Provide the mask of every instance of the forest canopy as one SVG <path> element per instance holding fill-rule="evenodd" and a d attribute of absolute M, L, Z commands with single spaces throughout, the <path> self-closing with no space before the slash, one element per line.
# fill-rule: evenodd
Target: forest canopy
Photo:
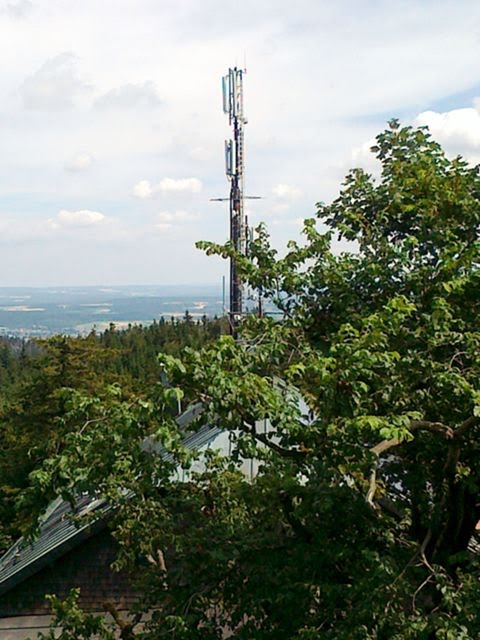
<path fill-rule="evenodd" d="M 449 159 L 425 129 L 402 127 L 393 120 L 372 148 L 382 167 L 377 179 L 359 168 L 349 172 L 335 201 L 317 204 L 316 216 L 304 222 L 304 243 L 291 242 L 283 258 L 271 247 L 266 229 L 262 226 L 247 258 L 236 256 L 244 280 L 279 307 L 283 319 L 250 316 L 243 322 L 239 341 L 226 336 L 175 355 L 159 355 L 165 383 L 150 387 L 139 402 L 126 401 L 120 394 L 96 394 L 94 389 L 61 392 L 64 412 L 55 427 L 69 431 L 58 449 L 33 471 L 22 499 L 97 490 L 117 507 L 111 528 L 122 549 L 117 564 L 133 571 L 145 595 L 139 609 L 156 611 L 147 626 L 129 628 L 130 636 L 150 640 L 163 637 L 219 639 L 227 632 L 237 639 L 473 639 L 479 637 L 480 570 L 476 526 L 480 518 L 480 328 L 480 173 L 461 158 Z M 172 408 L 172 399 L 187 403 L 201 400 L 205 409 L 194 425 L 215 424 L 229 432 L 234 452 L 228 458 L 210 451 L 204 471 L 196 471 L 187 484 L 172 480 L 174 469 L 192 464 L 193 453 L 184 448 Z M 89 638 L 73 596 L 67 606 L 55 603 L 59 623 L 74 626 L 78 638 Z M 142 438 L 154 436 L 171 455 L 168 461 L 141 448 Z M 239 472 L 241 457 L 256 457 L 260 464 L 257 476 L 250 482 Z M 337 254 L 332 248 L 336 236 L 353 242 L 356 250 Z M 209 254 L 232 255 L 231 245 L 199 244 Z M 258 432 L 257 423 L 267 419 L 270 432 Z M 145 558 L 163 558 L 165 562 L 144 562 Z"/>

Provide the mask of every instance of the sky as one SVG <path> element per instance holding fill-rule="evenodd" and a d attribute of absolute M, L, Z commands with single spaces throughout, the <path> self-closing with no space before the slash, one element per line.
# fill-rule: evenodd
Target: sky
<path fill-rule="evenodd" d="M 480 5 L 479 0 L 268 0 L 81 0 L 0 0 L 0 286 L 57 286 L 220 283 L 228 267 L 220 258 L 206 256 L 193 245 L 200 239 L 224 242 L 228 234 L 228 204 L 209 201 L 229 194 L 224 170 L 223 143 L 230 135 L 227 116 L 222 111 L 221 78 L 231 66 L 247 67 L 244 83 L 246 117 L 246 194 L 263 197 L 247 204 L 250 223 L 266 222 L 274 244 L 280 251 L 289 238 L 299 239 L 302 219 L 315 214 L 315 202 L 335 199 L 347 170 L 356 165 L 374 169 L 369 147 L 391 117 L 398 117 L 403 124 L 426 125 L 450 155 L 460 153 L 472 162 L 480 162 Z"/>

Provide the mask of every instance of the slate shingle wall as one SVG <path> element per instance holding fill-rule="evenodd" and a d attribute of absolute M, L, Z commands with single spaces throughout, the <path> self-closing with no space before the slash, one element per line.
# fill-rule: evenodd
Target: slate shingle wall
<path fill-rule="evenodd" d="M 110 566 L 116 555 L 115 544 L 108 531 L 103 531 L 70 551 L 36 574 L 27 579 L 8 592 L 0 596 L 0 618 L 14 616 L 48 614 L 50 610 L 49 603 L 45 601 L 45 594 L 54 594 L 63 599 L 72 588 L 80 587 L 80 606 L 89 611 L 102 611 L 105 602 L 110 602 L 118 609 L 126 609 L 135 601 L 135 593 L 125 573 L 118 573 L 111 570 Z"/>

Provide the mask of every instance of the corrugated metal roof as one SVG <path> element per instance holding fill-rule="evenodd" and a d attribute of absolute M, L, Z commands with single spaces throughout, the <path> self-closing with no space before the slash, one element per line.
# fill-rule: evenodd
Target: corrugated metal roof
<path fill-rule="evenodd" d="M 73 509 L 70 503 L 59 498 L 54 501 L 47 510 L 40 525 L 38 535 L 31 543 L 21 537 L 0 559 L 0 595 L 8 591 L 49 564 L 53 560 L 61 556 L 106 526 L 106 516 L 112 508 L 103 498 L 88 496 L 80 496 Z M 186 434 L 183 443 L 191 449 L 200 449 L 214 440 L 222 430 L 216 427 L 204 426 L 196 432 Z M 191 406 L 176 419 L 180 428 L 186 428 L 202 411 L 201 403 Z M 171 456 L 151 438 L 147 438 L 143 444 L 146 449 L 168 458 Z M 72 516 L 87 514 L 96 516 L 84 524 L 74 521 Z"/>
<path fill-rule="evenodd" d="M 58 498 L 49 510 L 49 516 L 44 519 L 40 526 L 38 536 L 30 542 L 21 537 L 4 555 L 0 560 L 0 594 L 4 593 L 20 582 L 42 569 L 50 562 L 92 535 L 92 534 L 105 526 L 105 520 L 101 518 L 111 509 L 106 502 L 89 496 L 80 496 L 74 508 L 68 502 Z M 73 521 L 72 516 L 86 510 L 98 516 L 94 521 L 90 521 L 82 525 Z"/>

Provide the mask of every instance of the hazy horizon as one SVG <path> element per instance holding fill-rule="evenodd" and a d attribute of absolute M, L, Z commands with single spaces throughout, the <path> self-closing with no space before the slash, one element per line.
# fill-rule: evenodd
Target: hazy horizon
<path fill-rule="evenodd" d="M 201 282 L 197 283 L 193 282 L 173 283 L 170 282 L 160 283 L 102 283 L 104 282 L 89 284 L 56 284 L 34 285 L 24 284 L 26 285 L 0 285 L 0 292 L 3 290 L 36 289 L 40 290 L 55 289 L 86 289 L 90 288 L 97 289 L 106 288 L 111 289 L 118 288 L 139 287 L 147 287 L 181 288 L 214 288 L 220 286 L 222 289 L 222 283 L 220 280 L 220 284 L 212 282 Z"/>
<path fill-rule="evenodd" d="M 88 333 L 93 327 L 100 332 L 113 324 L 121 329 L 131 324 L 148 324 L 156 320 L 183 317 L 187 311 L 194 318 L 219 316 L 224 313 L 223 288 L 216 285 L 131 285 L 117 286 L 0 287 L 0 335 L 28 337 L 44 337 L 58 333 L 73 335 Z"/>

